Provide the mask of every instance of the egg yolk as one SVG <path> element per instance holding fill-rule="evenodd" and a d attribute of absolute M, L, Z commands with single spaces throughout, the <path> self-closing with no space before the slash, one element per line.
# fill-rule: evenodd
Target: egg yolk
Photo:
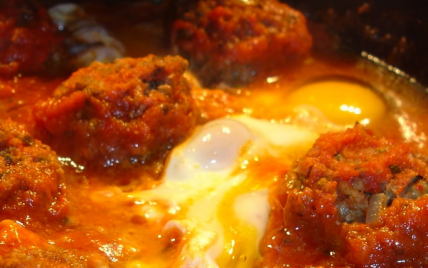
<path fill-rule="evenodd" d="M 326 81 L 315 82 L 301 87 L 291 93 L 286 100 L 287 104 L 294 108 L 307 106 L 316 108 L 322 112 L 327 119 L 337 124 L 346 125 L 352 125 L 358 122 L 366 125 L 374 121 L 381 119 L 385 112 L 386 108 L 384 101 L 375 93 L 367 87 L 361 84 L 351 82 L 351 81 L 330 80 Z"/>

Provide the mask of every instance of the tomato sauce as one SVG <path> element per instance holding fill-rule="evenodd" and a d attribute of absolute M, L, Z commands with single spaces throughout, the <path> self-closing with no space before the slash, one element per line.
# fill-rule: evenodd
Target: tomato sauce
<path fill-rule="evenodd" d="M 143 169 L 133 174 L 118 172 L 113 176 L 89 169 L 65 155 L 59 155 L 64 177 L 68 210 L 58 223 L 43 224 L 31 219 L 31 212 L 25 221 L 18 223 L 2 216 L 0 224 L 0 262 L 11 267 L 18 264 L 29 266 L 38 262 L 54 267 L 141 267 L 170 267 L 187 239 L 173 230 L 166 231 L 162 229 L 170 219 L 184 218 L 185 212 L 168 210 L 163 200 L 142 200 L 136 196 L 139 190 L 155 188 L 161 183 L 153 173 Z M 338 180 L 324 181 L 322 190 L 303 189 L 291 195 L 290 191 L 296 187 L 293 181 L 283 179 L 293 167 L 284 164 L 292 161 L 266 158 L 249 166 L 254 178 L 269 178 L 259 183 L 270 188 L 271 215 L 266 236 L 260 247 L 266 267 L 281 266 L 300 267 L 311 266 L 362 267 L 377 263 L 381 267 L 406 267 L 410 265 L 423 267 L 426 263 L 428 225 L 426 219 L 428 198 L 424 196 L 414 199 L 396 198 L 378 216 L 376 224 L 362 224 L 359 217 L 355 217 L 357 224 L 341 221 L 335 201 Z M 428 126 L 425 122 L 428 98 L 421 86 L 389 71 L 383 66 L 363 58 L 342 61 L 329 61 L 310 58 L 294 69 L 281 68 L 273 72 L 269 79 L 263 78 L 257 79 L 247 86 L 211 90 L 195 87 L 190 91 L 200 112 L 199 124 L 221 117 L 233 114 L 245 114 L 282 123 L 290 123 L 291 111 L 283 105 L 288 93 L 304 84 L 323 78 L 345 77 L 370 84 L 388 104 L 387 114 L 381 123 L 368 126 L 376 136 L 383 136 L 394 143 L 408 142 L 410 144 L 396 148 L 404 153 L 415 152 L 427 155 L 426 136 Z M 89 2 L 85 6 L 90 14 L 101 21 L 118 37 L 122 40 L 130 56 L 143 57 L 150 53 L 161 54 L 172 54 L 165 42 L 164 21 L 154 17 L 138 22 L 138 16 L 126 16 L 131 8 L 120 9 L 97 2 Z M 9 118 L 23 126 L 30 134 L 36 131 L 33 111 L 36 104 L 53 97 L 55 91 L 68 77 L 49 78 L 24 75 L 17 75 L 9 78 L 0 78 L 0 117 L 3 121 Z M 379 180 L 373 186 L 368 182 L 366 186 L 374 193 L 380 185 Z M 378 170 L 392 172 L 386 163 Z M 379 168 L 374 161 L 367 169 Z M 150 215 L 158 215 L 155 222 L 150 219 Z M 425 186 L 415 183 L 417 189 Z M 398 157 L 396 162 L 406 162 Z M 284 210 L 292 213 L 284 215 Z M 337 173 L 345 173 L 344 169 Z"/>

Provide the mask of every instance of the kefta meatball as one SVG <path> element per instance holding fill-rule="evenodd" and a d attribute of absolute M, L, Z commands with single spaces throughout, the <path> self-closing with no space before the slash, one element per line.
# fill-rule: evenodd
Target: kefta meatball
<path fill-rule="evenodd" d="M 56 89 L 53 97 L 36 105 L 34 112 L 37 132 L 41 139 L 54 148 L 59 155 L 69 157 L 81 165 L 94 169 L 113 167 L 123 170 L 155 162 L 161 163 L 173 146 L 185 139 L 194 127 L 198 115 L 194 101 L 190 94 L 190 87 L 183 75 L 188 62 L 177 56 L 169 56 L 162 58 L 151 56 L 136 59 L 130 58 L 120 59 L 111 64 L 94 63 L 77 71 Z"/>
<path fill-rule="evenodd" d="M 189 59 L 191 68 L 199 77 L 205 86 L 209 87 L 224 82 L 230 85 L 238 85 L 250 82 L 260 73 L 266 73 L 278 67 L 290 65 L 291 62 L 296 62 L 307 56 L 312 46 L 312 39 L 306 26 L 306 20 L 302 14 L 286 5 L 275 0 L 259 1 L 219 0 L 199 1 L 196 8 L 184 14 L 181 19 L 175 21 L 172 28 L 172 43 L 179 54 Z"/>
<path fill-rule="evenodd" d="M 0 121 L 0 220 L 8 219 L 17 220 L 23 223 L 32 223 L 36 222 L 47 223 L 56 220 L 60 220 L 64 217 L 67 210 L 67 201 L 65 197 L 64 173 L 57 159 L 55 152 L 51 151 L 49 147 L 34 139 L 21 127 L 11 120 Z"/>
<path fill-rule="evenodd" d="M 383 138 L 376 138 L 371 132 L 360 125 L 341 133 L 330 133 L 321 135 L 312 148 L 304 157 L 298 160 L 293 170 L 287 174 L 284 186 L 276 197 L 282 205 L 278 207 L 270 223 L 270 230 L 266 243 L 266 262 L 289 264 L 350 267 L 423 267 L 428 260 L 426 240 L 428 233 L 428 225 L 424 219 L 428 212 L 428 170 L 426 161 L 415 152 L 406 143 L 396 144 Z"/>
<path fill-rule="evenodd" d="M 34 0 L 2 0 L 0 3 L 0 75 L 7 76 L 11 76 L 20 73 L 29 74 L 38 73 L 38 74 L 49 71 L 47 64 L 51 55 L 60 49 L 62 38 L 47 12 L 40 3 Z"/>

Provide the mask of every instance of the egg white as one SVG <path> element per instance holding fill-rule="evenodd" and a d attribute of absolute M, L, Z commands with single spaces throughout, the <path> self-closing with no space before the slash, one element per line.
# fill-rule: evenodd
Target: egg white
<path fill-rule="evenodd" d="M 250 176 L 243 164 L 249 160 L 267 155 L 281 157 L 298 147 L 304 151 L 313 143 L 317 136 L 314 132 L 295 126 L 275 123 L 246 116 L 236 116 L 215 120 L 197 129 L 191 137 L 172 151 L 162 178 L 163 182 L 158 188 L 134 193 L 134 197 L 143 205 L 150 200 L 161 200 L 173 210 L 185 211 L 185 215 L 171 221 L 164 227 L 165 232 L 172 227 L 178 229 L 186 239 L 186 244 L 182 249 L 173 267 L 252 267 L 252 262 L 260 258 L 258 245 L 265 231 L 270 210 L 268 199 L 268 189 L 256 188 L 243 192 L 241 186 Z M 146 217 L 155 219 L 157 215 L 151 215 L 145 206 L 140 210 Z M 231 239 L 230 228 L 236 228 Z"/>

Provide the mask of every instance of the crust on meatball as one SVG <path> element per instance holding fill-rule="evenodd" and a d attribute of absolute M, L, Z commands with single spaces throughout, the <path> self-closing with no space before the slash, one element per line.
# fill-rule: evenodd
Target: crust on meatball
<path fill-rule="evenodd" d="M 0 220 L 7 219 L 19 220 L 24 223 L 31 223 L 35 221 L 39 222 L 46 223 L 62 219 L 67 211 L 67 201 L 65 196 L 64 173 L 55 153 L 49 147 L 34 139 L 20 126 L 11 120 L 0 121 Z"/>
<path fill-rule="evenodd" d="M 212 0 L 199 1 L 195 9 L 186 13 L 173 23 L 171 39 L 174 47 L 179 54 L 189 59 L 191 68 L 199 77 L 204 85 L 208 87 L 224 82 L 230 85 L 244 84 L 253 80 L 260 73 L 265 73 L 282 66 L 287 66 L 304 58 L 309 54 L 312 44 L 312 38 L 306 26 L 306 19 L 302 14 L 286 5 L 275 0 L 259 1 Z"/>
<path fill-rule="evenodd" d="M 78 70 L 66 81 L 57 88 L 53 97 L 37 104 L 34 110 L 37 132 L 41 139 L 54 148 L 59 155 L 70 157 L 76 162 L 89 168 L 100 168 L 117 167 L 122 170 L 158 161 L 162 162 L 172 147 L 186 138 L 193 129 L 199 115 L 190 93 L 190 87 L 183 75 L 188 62 L 177 56 L 168 56 L 161 58 L 151 55 L 144 58 L 126 58 L 117 60 L 111 64 L 94 63 L 88 67 Z"/>
<path fill-rule="evenodd" d="M 287 175 L 284 184 L 277 192 L 274 204 L 275 210 L 270 220 L 265 250 L 265 263 L 310 265 L 317 266 L 352 266 L 363 267 L 382 264 L 378 267 L 394 267 L 400 262 L 416 267 L 423 266 L 426 261 L 426 251 L 425 238 L 428 234 L 428 225 L 425 220 L 428 212 L 428 166 L 426 160 L 405 143 L 397 143 L 381 138 L 375 137 L 373 133 L 360 125 L 342 132 L 321 135 L 306 155 L 297 161 L 295 167 Z"/>

